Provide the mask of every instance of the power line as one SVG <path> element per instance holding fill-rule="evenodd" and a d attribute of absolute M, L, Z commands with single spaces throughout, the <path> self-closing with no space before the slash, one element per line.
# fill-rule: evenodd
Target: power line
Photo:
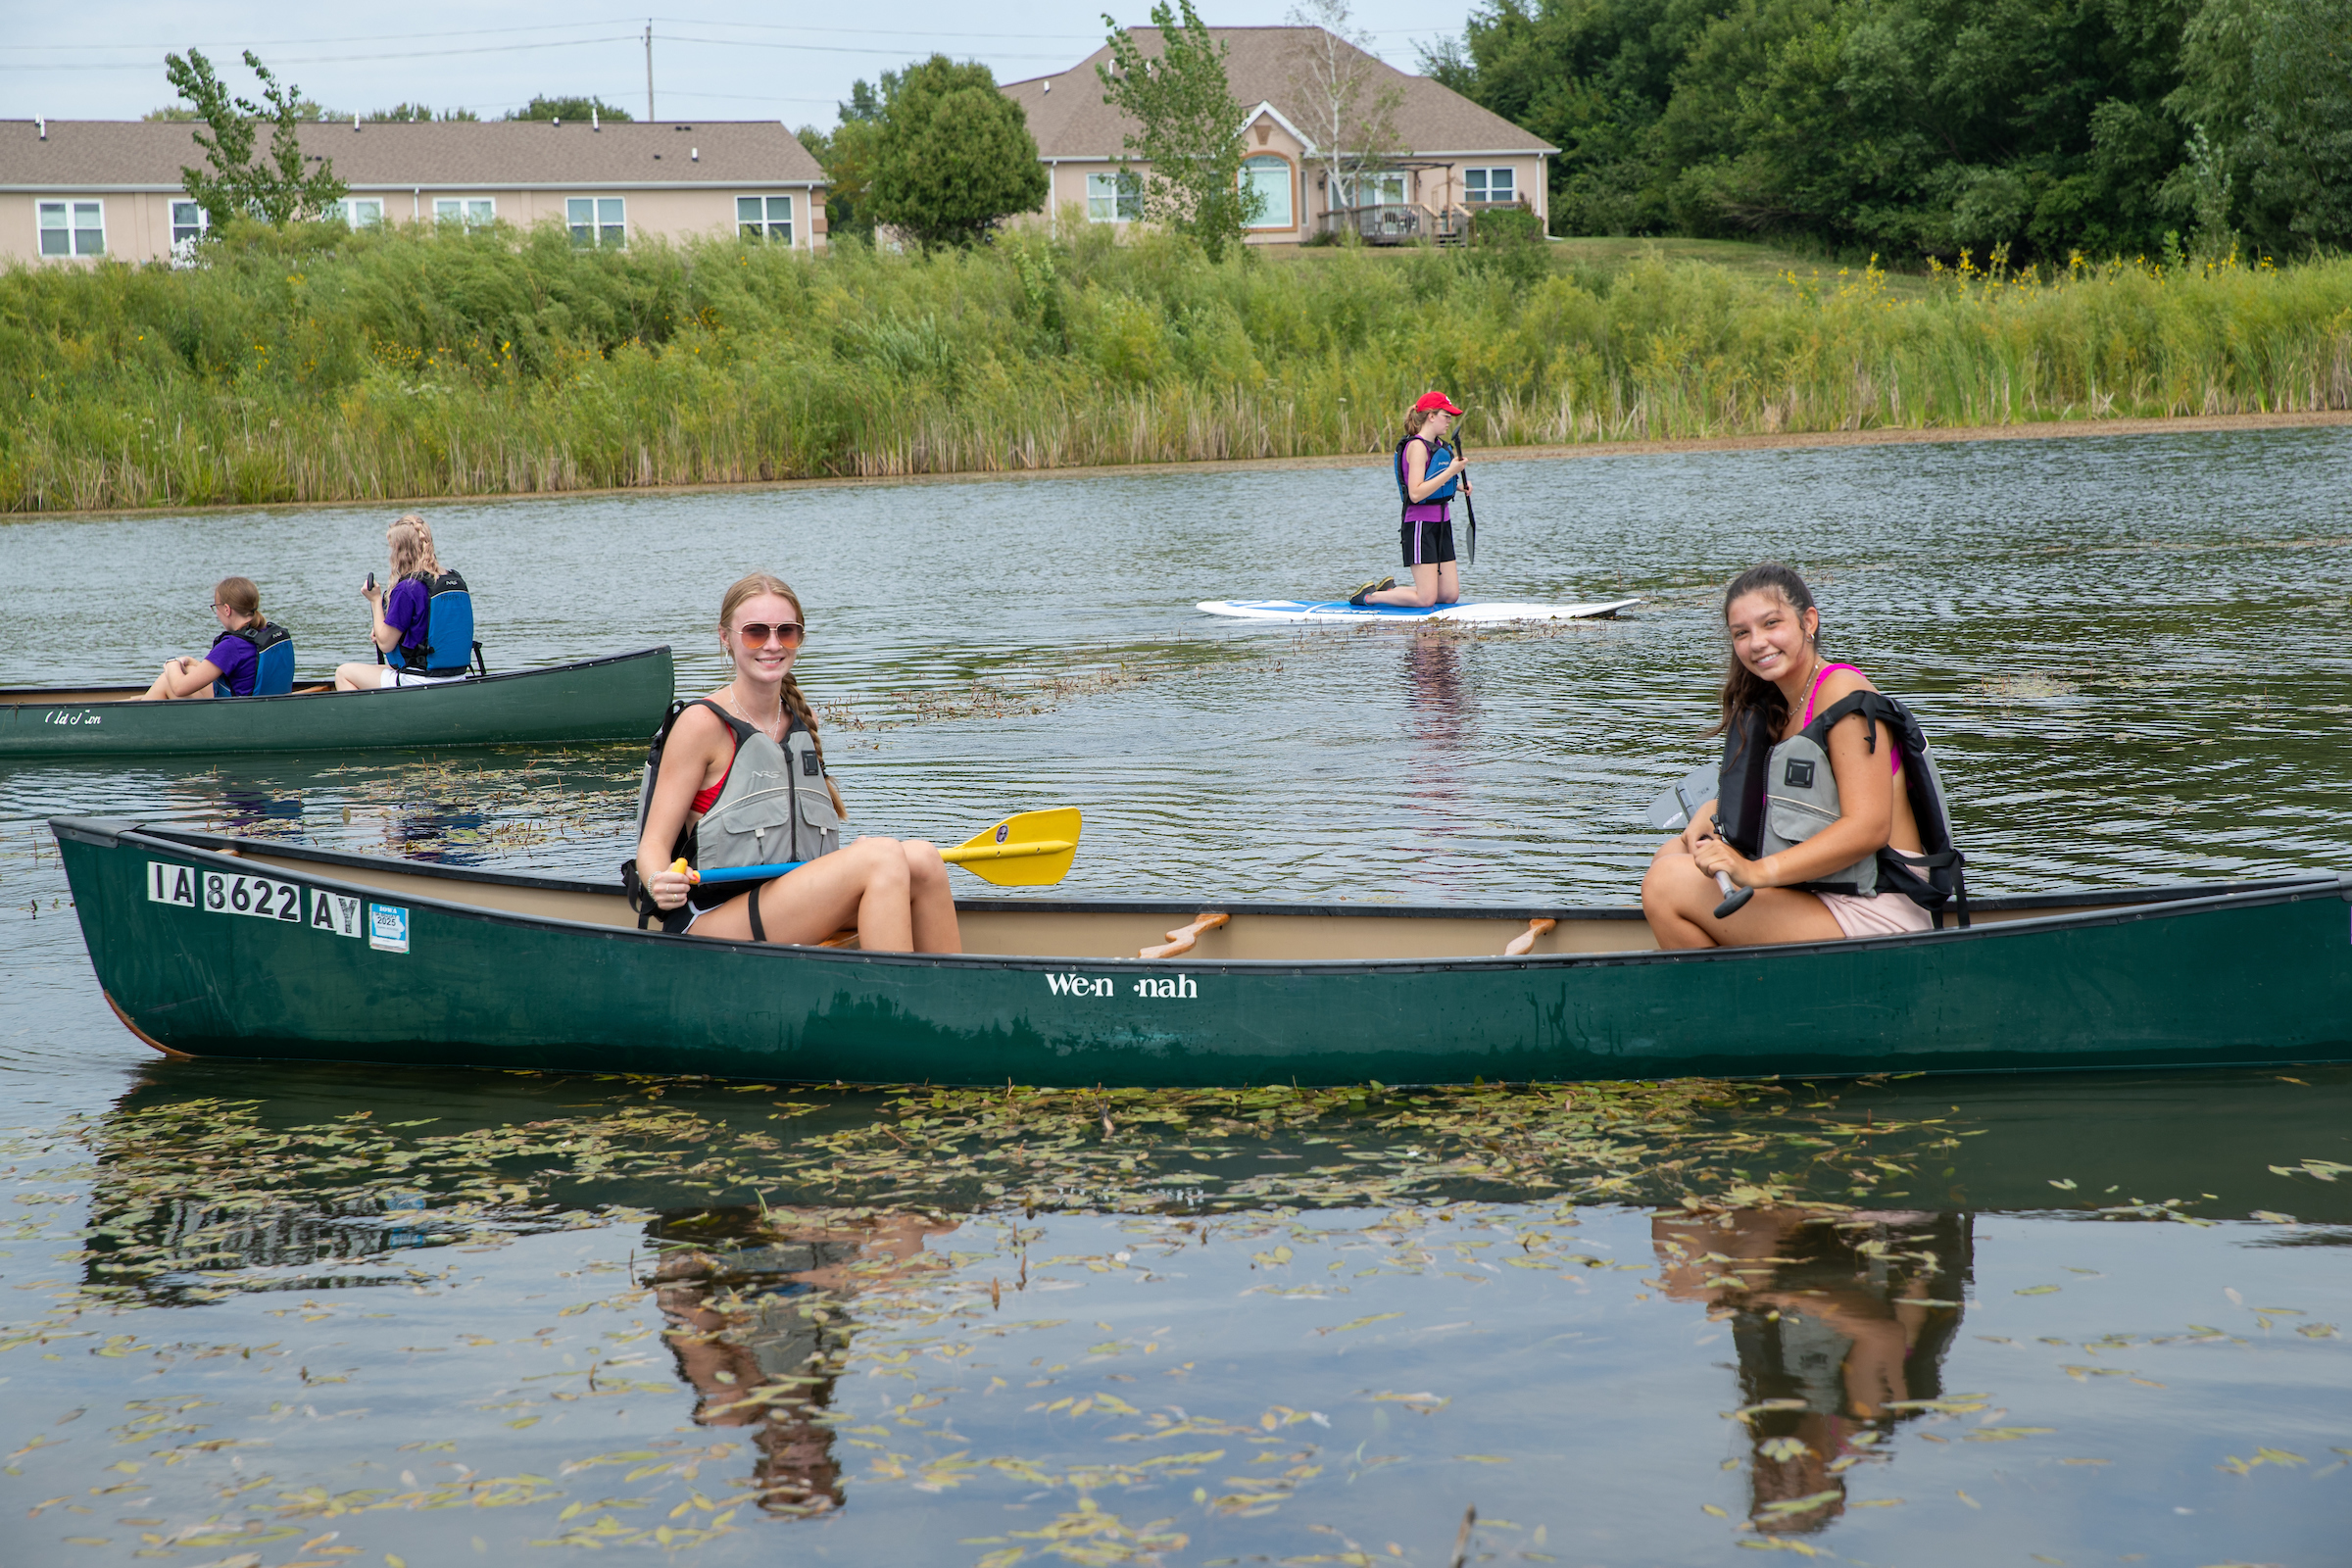
<path fill-rule="evenodd" d="M 376 51 L 354 55 L 281 57 L 276 64 L 289 66 L 449 57 L 590 45 L 617 41 L 636 41 L 635 34 L 439 50 Z M 21 64 L 0 62 L 0 72 L 152 72 L 153 62 Z"/>
<path fill-rule="evenodd" d="M 535 32 L 590 26 L 630 24 L 632 19 L 609 19 L 601 21 L 536 24 L 524 26 L 455 30 L 444 29 L 428 32 L 381 35 L 362 35 L 286 39 L 244 40 L 233 43 L 213 42 L 215 48 L 278 47 L 499 35 L 520 32 Z M 154 44 L 108 43 L 100 44 L 44 43 L 40 44 L 0 44 L 0 50 L 154 50 Z"/>

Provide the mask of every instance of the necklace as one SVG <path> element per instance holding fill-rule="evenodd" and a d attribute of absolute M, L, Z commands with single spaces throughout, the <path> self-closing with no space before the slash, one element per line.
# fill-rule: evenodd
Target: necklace
<path fill-rule="evenodd" d="M 1815 649 L 1806 676 L 1799 687 L 1808 694 L 1824 663 Z M 1791 726 L 1802 727 L 1798 723 L 1799 711 L 1793 699 L 1788 703 Z"/>
<path fill-rule="evenodd" d="M 772 740 L 781 744 L 786 724 L 785 712 L 779 701 L 775 727 L 771 730 L 768 724 L 749 710 L 738 688 L 731 681 L 727 706 L 739 716 Z"/>

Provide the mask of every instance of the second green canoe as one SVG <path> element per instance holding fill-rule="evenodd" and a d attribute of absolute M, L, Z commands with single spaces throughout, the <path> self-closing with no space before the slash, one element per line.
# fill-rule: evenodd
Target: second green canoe
<path fill-rule="evenodd" d="M 314 685 L 282 696 L 166 702 L 134 701 L 144 687 L 0 690 L 0 759 L 303 751 L 338 751 L 638 740 L 653 734 L 675 691 L 671 650 L 660 648 L 441 684 L 341 693 Z"/>

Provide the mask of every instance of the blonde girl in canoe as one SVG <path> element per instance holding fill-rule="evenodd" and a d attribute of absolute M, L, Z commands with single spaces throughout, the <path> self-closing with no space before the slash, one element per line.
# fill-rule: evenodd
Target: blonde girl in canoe
<path fill-rule="evenodd" d="M 1642 883 L 1642 909 L 1662 949 L 1796 943 L 1895 935 L 1932 929 L 1947 900 L 1964 894 L 1940 783 L 1917 720 L 1850 664 L 1831 662 L 1819 649 L 1820 613 L 1802 577 L 1786 565 L 1766 563 L 1740 575 L 1726 592 L 1724 614 L 1731 655 L 1718 729 L 1728 736 L 1719 797 L 1693 809 L 1690 826 L 1659 849 Z M 1726 893 L 1752 890 L 1736 910 Z"/>
<path fill-rule="evenodd" d="M 962 950 L 946 866 L 933 844 L 872 837 L 842 845 L 840 797 L 825 772 L 815 717 L 791 671 L 807 630 L 798 595 L 776 576 L 755 572 L 729 587 L 719 609 L 718 639 L 734 664 L 732 680 L 707 697 L 674 703 L 654 742 L 641 794 L 640 838 L 628 880 L 640 914 L 659 915 L 664 931 L 738 940 L 813 945 L 846 926 L 857 929 L 860 950 L 956 954 Z M 800 861 L 799 867 L 757 883 L 705 883 L 671 866 L 682 858 L 701 871 Z"/>

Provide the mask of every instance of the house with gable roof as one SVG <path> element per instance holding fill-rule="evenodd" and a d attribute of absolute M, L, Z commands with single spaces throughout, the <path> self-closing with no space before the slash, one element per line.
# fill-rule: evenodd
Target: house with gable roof
<path fill-rule="evenodd" d="M 349 188 L 340 213 L 354 227 L 389 222 L 564 224 L 576 246 L 621 247 L 638 238 L 735 235 L 809 250 L 824 246 L 826 175 L 791 129 L 776 122 L 328 122 L 304 123 L 299 134 L 306 160 L 326 160 Z M 207 227 L 206 216 L 182 188 L 181 168 L 205 163 L 188 122 L 0 121 L 0 262 L 92 263 L 101 258 L 146 263 L 182 256 Z"/>
<path fill-rule="evenodd" d="M 1229 88 L 1243 108 L 1247 151 L 1242 176 L 1266 198 L 1259 220 L 1244 237 L 1256 244 L 1298 243 L 1323 232 L 1348 227 L 1374 243 L 1458 238 L 1478 211 L 1520 206 L 1548 220 L 1547 165 L 1556 148 L 1430 78 L 1408 74 L 1314 27 L 1282 26 L 1209 27 L 1209 36 L 1226 46 Z M 1105 102 L 1098 70 L 1112 59 L 1108 43 L 1064 73 L 1004 84 L 1002 90 L 1022 107 L 1050 174 L 1047 214 L 1076 203 L 1091 222 L 1119 223 L 1138 217 L 1134 185 L 1118 177 L 1135 122 Z M 1309 129 L 1316 121 L 1301 92 L 1311 91 L 1299 62 L 1308 49 L 1334 51 L 1361 74 L 1361 105 L 1394 92 L 1395 156 L 1334 183 Z M 1160 52 L 1159 28 L 1139 25 L 1128 32 L 1147 57 Z"/>

